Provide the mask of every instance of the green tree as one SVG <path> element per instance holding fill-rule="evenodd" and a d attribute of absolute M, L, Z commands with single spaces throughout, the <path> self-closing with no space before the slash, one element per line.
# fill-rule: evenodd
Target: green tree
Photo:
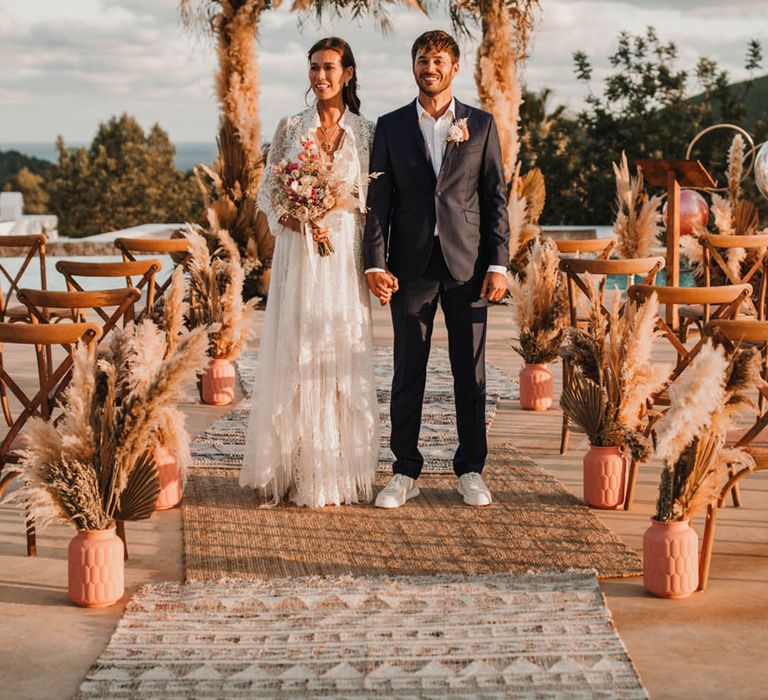
<path fill-rule="evenodd" d="M 24 165 L 17 173 L 7 181 L 4 187 L 5 191 L 10 191 L 21 192 L 24 198 L 24 214 L 44 214 L 48 212 L 49 195 L 44 188 L 44 177 L 34 173 Z"/>
<path fill-rule="evenodd" d="M 575 75 L 587 90 L 586 107 L 577 115 L 568 115 L 563 109 L 544 116 L 531 107 L 523 112 L 524 132 L 524 161 L 540 166 L 547 176 L 550 197 L 542 219 L 542 223 L 609 224 L 613 218 L 615 185 L 611 163 L 619 161 L 623 150 L 631 161 L 640 158 L 683 158 L 689 143 L 701 129 L 723 120 L 739 122 L 744 117 L 744 100 L 752 83 L 748 80 L 740 94 L 734 95 L 728 74 L 711 59 L 703 57 L 692 71 L 679 68 L 677 47 L 672 43 L 663 43 L 653 28 L 648 28 L 644 34 L 634 35 L 624 32 L 619 35 L 617 49 L 608 57 L 611 69 L 600 94 L 592 89 L 592 65 L 583 50 L 573 54 Z M 728 144 L 727 139 L 708 139 L 697 148 L 695 156 L 711 169 L 716 178 L 721 179 Z M 748 47 L 745 65 L 752 73 L 760 67 L 762 58 L 760 44 L 753 40 Z M 765 126 L 762 122 L 752 135 L 758 140 L 766 139 Z M 692 98 L 691 87 L 701 94 Z M 752 195 L 748 183 L 747 196 Z"/>
<path fill-rule="evenodd" d="M 179 222 L 195 219 L 202 203 L 201 195 L 192 177 L 176 170 L 174 163 L 175 150 L 166 132 L 155 124 L 147 134 L 132 116 L 124 114 L 101 124 L 89 148 L 67 149 L 61 136 L 57 139 L 58 163 L 53 169 L 47 188 L 50 195 L 50 209 L 59 216 L 59 229 L 62 235 L 75 237 L 124 228 L 148 222 Z"/>

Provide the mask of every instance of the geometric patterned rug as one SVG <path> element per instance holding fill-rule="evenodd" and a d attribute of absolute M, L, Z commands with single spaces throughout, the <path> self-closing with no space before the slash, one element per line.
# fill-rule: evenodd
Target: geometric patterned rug
<path fill-rule="evenodd" d="M 156 584 L 144 587 L 129 604 L 106 650 L 83 682 L 78 697 L 84 700 L 130 698 L 494 698 L 619 698 L 633 700 L 648 697 L 615 629 L 592 571 L 561 573 L 443 577 L 299 579 Z"/>
<path fill-rule="evenodd" d="M 428 371 L 427 385 L 423 407 L 419 447 L 425 458 L 425 472 L 453 472 L 452 459 L 457 445 L 452 375 L 447 350 L 441 347 L 431 349 Z M 217 468 L 241 467 L 251 404 L 251 397 L 256 389 L 255 382 L 258 353 L 245 353 L 237 361 L 237 368 L 246 398 L 231 411 L 196 438 L 193 445 L 193 464 L 198 467 Z M 377 347 L 374 352 L 381 435 L 379 470 L 389 472 L 394 457 L 389 447 L 390 423 L 389 406 L 393 368 L 391 348 Z M 486 369 L 487 381 L 486 422 L 488 426 L 493 422 L 499 399 L 510 400 L 518 398 L 517 383 L 510 379 L 494 366 L 487 362 Z"/>

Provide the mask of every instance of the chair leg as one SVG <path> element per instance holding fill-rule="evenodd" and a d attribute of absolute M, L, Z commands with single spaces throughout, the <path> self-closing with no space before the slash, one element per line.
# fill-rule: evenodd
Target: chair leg
<path fill-rule="evenodd" d="M 129 558 L 126 536 L 125 529 L 125 523 L 121 520 L 116 520 L 116 533 L 123 543 L 124 549 L 124 560 L 128 560 Z"/>
<path fill-rule="evenodd" d="M 697 591 L 705 591 L 708 581 L 714 540 L 718 509 L 717 504 L 712 503 L 708 505 L 707 510 L 704 533 L 699 561 L 699 581 Z"/>
<path fill-rule="evenodd" d="M 29 511 L 27 509 L 26 530 L 26 542 L 27 556 L 33 557 L 37 555 L 36 534 L 34 519 L 29 515 Z"/>
<path fill-rule="evenodd" d="M 628 465 L 628 469 L 626 482 L 625 497 L 623 507 L 625 511 L 631 510 L 633 503 L 637 477 L 638 463 L 631 456 L 626 458 Z"/>
<path fill-rule="evenodd" d="M 565 413 L 563 413 L 562 420 L 561 434 L 560 453 L 562 455 L 566 454 L 568 449 L 569 435 L 569 421 Z M 568 385 L 570 377 L 570 367 L 568 362 L 564 358 L 563 360 L 562 383 L 564 387 Z"/>
<path fill-rule="evenodd" d="M 732 486 L 731 495 L 732 502 L 734 507 L 741 507 L 742 503 L 738 482 Z M 732 465 L 728 465 L 728 475 L 730 480 L 734 475 L 734 470 Z"/>

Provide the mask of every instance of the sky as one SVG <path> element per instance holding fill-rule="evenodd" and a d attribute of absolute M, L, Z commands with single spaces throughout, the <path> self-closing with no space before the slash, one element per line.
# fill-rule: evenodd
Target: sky
<path fill-rule="evenodd" d="M 71 143 L 91 141 L 99 122 L 123 111 L 135 115 L 146 129 L 157 121 L 175 142 L 214 140 L 218 111 L 213 92 L 214 46 L 210 39 L 189 33 L 180 23 L 175 0 L 0 0 L 0 143 L 31 141 L 52 142 L 58 133 Z M 614 50 L 620 30 L 641 34 L 648 25 L 655 27 L 663 42 L 676 42 L 680 53 L 679 67 L 692 69 L 700 55 L 712 57 L 738 81 L 747 77 L 742 65 L 748 39 L 759 38 L 768 55 L 768 15 L 762 0 L 543 0 L 542 12 L 522 78 L 532 89 L 551 88 L 554 103 L 563 103 L 577 111 L 586 96 L 585 88 L 573 78 L 572 53 L 584 49 L 595 67 L 592 88 L 596 93 L 609 69 L 607 57 Z M 436 28 L 450 30 L 446 14 L 437 10 L 431 18 L 403 8 L 391 9 L 392 32 L 385 36 L 368 18 L 357 22 L 332 18 L 319 25 L 311 18 L 300 24 L 286 7 L 264 13 L 258 45 L 264 138 L 268 139 L 282 115 L 303 109 L 306 86 L 306 51 L 319 37 L 340 35 L 350 43 L 357 59 L 363 113 L 372 119 L 407 102 L 415 96 L 410 60 L 410 44 L 421 32 Z M 473 105 L 477 102 L 473 76 L 476 41 L 462 41 L 462 69 L 453 89 L 457 97 Z M 761 72 L 768 73 L 768 59 Z"/>

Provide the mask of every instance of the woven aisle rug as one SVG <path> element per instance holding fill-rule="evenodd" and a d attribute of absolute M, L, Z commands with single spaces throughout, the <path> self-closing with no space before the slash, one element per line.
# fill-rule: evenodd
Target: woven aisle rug
<path fill-rule="evenodd" d="M 369 504 L 314 509 L 285 505 L 263 510 L 254 490 L 238 486 L 238 470 L 190 469 L 183 504 L 185 568 L 188 580 L 232 578 L 274 578 L 314 575 L 429 575 L 449 573 L 480 574 L 486 573 L 592 569 L 605 578 L 639 575 L 642 570 L 639 557 L 554 478 L 511 445 L 493 446 L 483 474 L 496 500 L 487 508 L 466 508 L 456 490 L 455 475 L 421 475 L 419 483 L 423 494 L 396 511 L 375 508 Z M 380 473 L 377 485 L 382 485 L 388 476 Z"/>
<path fill-rule="evenodd" d="M 616 632 L 594 576 L 590 571 L 535 575 L 380 579 L 310 579 L 149 585 L 132 600 L 109 645 L 80 688 L 79 698 L 341 698 L 389 697 L 412 698 L 617 698 L 632 700 L 648 697 Z"/>
<path fill-rule="evenodd" d="M 420 448 L 425 457 L 425 472 L 452 472 L 452 459 L 457 443 L 452 379 L 447 349 L 435 347 L 431 350 L 420 438 Z M 252 396 L 256 388 L 255 382 L 257 361 L 256 353 L 243 354 L 236 364 L 246 398 L 233 410 L 196 438 L 193 452 L 195 465 L 211 468 L 240 467 L 242 461 Z M 388 471 L 394 458 L 389 446 L 390 427 L 389 406 L 393 368 L 390 348 L 378 347 L 375 351 L 375 372 L 380 415 L 381 441 L 379 469 Z M 493 365 L 487 364 L 487 387 L 486 422 L 490 426 L 496 413 L 498 400 L 518 399 L 517 383 L 508 378 Z"/>

